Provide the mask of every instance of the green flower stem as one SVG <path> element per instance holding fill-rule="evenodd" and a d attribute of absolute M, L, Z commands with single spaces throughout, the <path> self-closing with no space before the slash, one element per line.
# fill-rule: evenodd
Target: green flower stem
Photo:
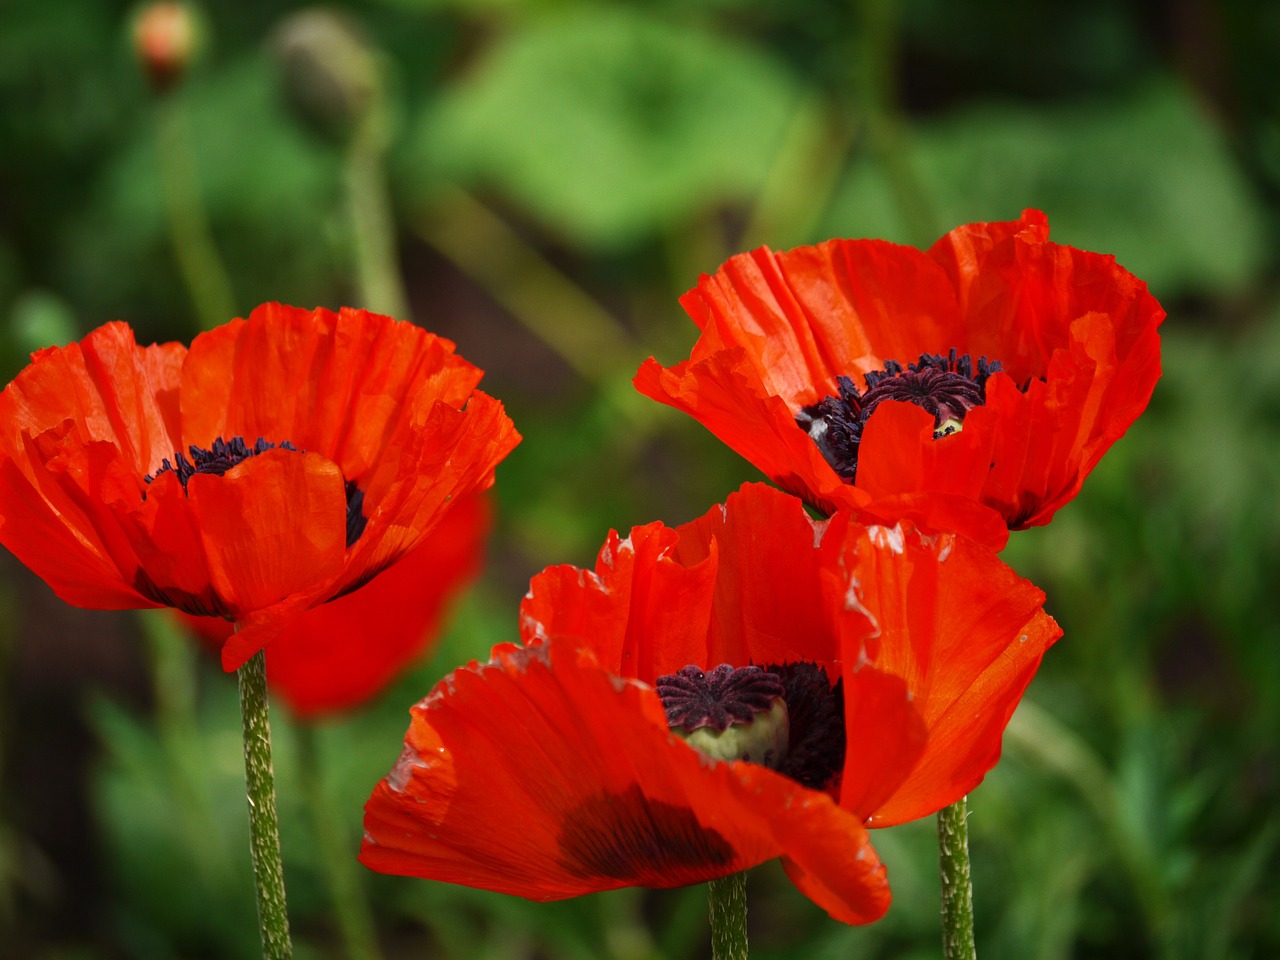
<path fill-rule="evenodd" d="M 748 955 L 747 926 L 746 871 L 710 881 L 708 885 L 712 951 L 712 960 L 746 960 Z"/>
<path fill-rule="evenodd" d="M 210 329 L 235 317 L 235 302 L 230 279 L 212 236 L 206 211 L 200 193 L 195 161 L 182 101 L 179 96 L 171 96 L 157 106 L 157 150 L 165 212 L 171 240 L 182 278 L 202 329 Z"/>
<path fill-rule="evenodd" d="M 257 894 L 257 905 L 264 960 L 287 960 L 293 956 L 289 932 L 275 795 L 264 652 L 260 650 L 238 670 L 252 861 Z"/>
<path fill-rule="evenodd" d="M 869 143 L 884 172 L 889 191 L 912 242 L 927 246 L 937 235 L 932 205 L 908 158 L 897 101 L 898 40 L 900 0 L 857 0 L 858 23 L 857 48 L 852 60 L 855 66 L 855 96 L 867 133 Z"/>
<path fill-rule="evenodd" d="M 941 885 L 941 908 L 943 935 L 943 954 L 946 960 L 976 960 L 976 947 L 974 937 L 972 893 L 967 825 L 967 798 L 963 798 L 940 811 L 937 815 Z"/>
<path fill-rule="evenodd" d="M 380 960 L 381 954 L 368 901 L 362 887 L 361 876 L 354 853 L 349 844 L 344 822 L 337 814 L 321 773 L 318 738 L 314 726 L 303 724 L 298 729 L 299 757 L 303 792 L 307 798 L 320 859 L 335 911 L 336 919 L 348 956 L 354 960 Z"/>
<path fill-rule="evenodd" d="M 372 115 L 366 118 L 354 135 L 346 151 L 345 172 L 358 284 L 364 308 L 400 319 L 410 319 L 409 308 L 397 255 L 395 223 L 383 164 L 386 142 L 386 124 L 380 108 L 374 108 Z"/>

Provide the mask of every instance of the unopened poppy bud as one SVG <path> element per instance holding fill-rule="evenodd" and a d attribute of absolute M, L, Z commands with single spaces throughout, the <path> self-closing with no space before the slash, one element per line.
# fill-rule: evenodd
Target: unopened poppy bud
<path fill-rule="evenodd" d="M 175 86 L 183 77 L 196 55 L 200 36 L 198 17 L 189 6 L 170 0 L 145 5 L 133 22 L 133 46 L 146 80 L 154 92 L 163 93 Z"/>
<path fill-rule="evenodd" d="M 303 122 L 321 136 L 338 143 L 344 143 L 374 111 L 382 94 L 381 80 L 374 52 L 358 27 L 348 18 L 329 10 L 312 9 L 299 12 L 285 19 L 277 29 L 273 46 L 280 64 L 284 95 L 289 105 Z"/>
<path fill-rule="evenodd" d="M 790 734 L 789 716 L 780 676 L 753 666 L 734 669 L 729 663 L 706 672 L 691 664 L 676 673 L 657 678 L 656 687 L 665 708 L 671 730 L 701 752 L 716 759 L 750 761 L 776 769 L 786 757 Z"/>

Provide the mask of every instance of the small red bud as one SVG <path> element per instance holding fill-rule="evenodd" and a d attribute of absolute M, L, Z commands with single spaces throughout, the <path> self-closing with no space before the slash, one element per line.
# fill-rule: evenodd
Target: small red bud
<path fill-rule="evenodd" d="M 190 64 L 196 49 L 197 35 L 196 17 L 186 5 L 170 0 L 162 0 L 145 6 L 134 20 L 133 31 L 134 50 L 146 78 L 153 91 L 160 93 L 166 92 L 180 81 Z"/>

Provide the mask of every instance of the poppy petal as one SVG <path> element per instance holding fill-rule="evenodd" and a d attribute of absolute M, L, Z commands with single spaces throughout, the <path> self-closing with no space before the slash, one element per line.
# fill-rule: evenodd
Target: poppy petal
<path fill-rule="evenodd" d="M 257 307 L 246 320 L 237 320 L 195 338 L 183 374 L 183 395 L 194 399 L 182 409 L 187 441 L 204 446 L 218 436 L 291 442 L 298 448 L 322 454 L 338 463 L 347 478 L 364 481 L 386 448 L 437 400 L 461 408 L 481 378 L 481 371 L 455 354 L 453 344 L 412 324 L 358 310 L 304 310 L 274 303 Z"/>
<path fill-rule="evenodd" d="M 840 656 L 823 597 L 821 580 L 832 546 L 824 546 L 827 524 L 810 519 L 800 500 L 761 484 L 748 484 L 701 518 L 674 530 L 655 524 L 633 529 L 625 539 L 611 532 L 591 574 L 569 566 L 552 567 L 535 577 L 521 608 L 522 635 L 527 642 L 562 636 L 592 649 L 606 669 L 650 683 L 689 664 L 776 664 L 805 661 L 831 667 Z M 860 617 L 852 630 L 865 631 L 869 624 Z"/>
<path fill-rule="evenodd" d="M 560 637 L 590 648 L 603 667 L 619 675 L 652 683 L 661 675 L 707 659 L 717 561 L 716 556 L 702 556 L 686 566 L 671 555 L 678 542 L 678 534 L 659 523 L 634 528 L 624 540 L 612 530 L 598 556 L 594 573 L 565 565 L 549 568 L 533 578 L 521 608 L 522 635 L 527 643 Z M 662 637 L 662 644 L 652 643 L 653 637 Z"/>
<path fill-rule="evenodd" d="M 869 500 L 865 493 L 841 481 L 812 440 L 794 421 L 798 408 L 769 393 L 756 366 L 741 349 L 726 349 L 701 358 L 695 348 L 695 358 L 665 369 L 651 357 L 643 363 L 633 381 L 638 392 L 688 414 L 786 490 L 832 513 L 843 506 L 861 507 Z"/>
<path fill-rule="evenodd" d="M 590 655 L 555 642 L 540 647 L 495 649 L 493 661 L 455 672 L 415 709 L 403 756 L 367 803 L 361 861 L 376 870 L 464 884 L 546 901 L 624 886 L 675 887 L 724 876 L 786 853 L 807 885 L 823 897 L 822 905 L 864 922 L 877 918 L 889 904 L 884 875 L 858 819 L 839 810 L 828 798 L 760 767 L 711 761 L 668 733 L 661 704 L 651 687 L 620 680 L 598 667 Z M 805 843 L 795 839 L 806 826 L 823 831 Z M 850 855 L 834 859 L 824 847 L 843 844 Z M 794 807 L 802 812 L 793 823 L 782 825 Z"/>
<path fill-rule="evenodd" d="M 978 427 L 992 418 L 983 406 L 969 412 L 962 431 L 937 439 L 934 415 L 913 404 L 890 400 L 880 403 L 866 422 L 860 448 L 857 485 L 875 501 L 867 511 L 889 522 L 902 518 L 927 529 L 955 531 L 1000 550 L 1008 540 L 1008 527 L 1003 515 L 981 502 L 983 487 L 992 468 L 993 452 L 1000 425 L 985 430 Z"/>
<path fill-rule="evenodd" d="M 115 446 L 105 441 L 84 442 L 79 423 L 69 420 L 34 437 L 19 436 L 16 456 L 6 454 L 0 462 L 0 501 L 4 506 L 0 521 L 0 541 L 47 583 L 66 602 L 91 608 L 112 609 L 153 606 L 158 602 L 139 593 L 136 582 L 137 558 L 116 514 L 103 506 L 105 499 L 141 501 L 141 483 L 121 460 Z"/>
<path fill-rule="evenodd" d="M 49 348 L 32 355 L 32 361 L 5 389 L 0 405 L 6 449 L 13 454 L 18 434 L 39 435 L 69 418 L 77 422 L 84 442 L 107 441 L 117 445 L 125 462 L 140 478 L 173 453 L 178 435 L 178 381 L 186 348 L 176 343 L 139 347 L 130 328 L 124 323 L 113 321 L 93 331 L 81 341 L 61 348 Z"/>
<path fill-rule="evenodd" d="M 121 487 L 132 489 L 131 499 L 141 500 L 142 477 L 172 450 L 176 431 L 178 374 L 185 350 L 179 343 L 139 348 L 128 325 L 112 322 L 90 333 L 82 342 L 37 352 L 0 397 L 0 540 L 68 602 L 85 607 L 116 608 L 152 605 L 132 585 L 137 562 L 114 517 L 100 507 L 99 498 L 110 488 L 112 497 L 122 496 Z"/>
<path fill-rule="evenodd" d="M 672 555 L 681 563 L 692 564 L 716 550 L 718 561 L 714 585 L 714 609 L 706 663 L 760 664 L 805 661 L 831 667 L 841 656 L 826 607 L 823 585 L 848 519 L 815 522 L 807 513 L 802 501 L 763 484 L 748 484 L 703 516 L 678 528 L 679 538 Z M 847 628 L 860 634 L 869 629 L 869 623 L 857 615 Z"/>
<path fill-rule="evenodd" d="M 359 590 L 303 612 L 289 620 L 277 638 L 271 641 L 266 656 L 267 677 L 273 699 L 283 700 L 299 718 L 312 719 L 357 706 L 379 693 L 409 664 L 420 657 L 437 634 L 442 617 L 452 600 L 473 580 L 481 568 L 484 541 L 491 522 L 491 509 L 485 496 L 472 496 L 452 507 L 419 547 Z M 220 618 L 179 614 L 185 626 L 213 651 L 220 650 L 233 632 L 231 624 Z"/>
<path fill-rule="evenodd" d="M 339 594 L 357 588 L 416 547 L 454 503 L 492 486 L 496 467 L 522 439 L 499 401 L 476 390 L 461 411 L 441 401 L 432 405 L 423 423 L 412 426 L 396 460 L 389 451 L 385 456 L 385 467 L 374 475 L 365 491 L 364 507 L 369 523 L 349 552 Z"/>
<path fill-rule="evenodd" d="M 271 449 L 217 477 L 197 475 L 188 482 L 188 501 L 198 517 L 212 587 L 238 611 L 263 610 L 294 594 L 321 592 L 340 571 L 346 534 L 345 499 L 342 475 L 336 464 L 322 456 Z M 240 536 L 227 536 L 226 530 L 237 530 Z"/>
<path fill-rule="evenodd" d="M 220 476 L 195 474 L 184 489 L 172 471 L 155 478 L 146 500 L 125 515 L 133 525 L 132 537 L 153 598 L 196 614 L 221 616 L 252 626 L 315 603 L 325 595 L 341 572 L 346 533 L 344 484 L 336 464 L 320 456 L 275 448 L 244 461 Z M 224 668 L 235 669 L 260 648 L 243 629 L 224 647 Z"/>
<path fill-rule="evenodd" d="M 754 343 L 751 353 L 769 393 L 780 397 L 793 411 L 834 391 L 836 376 L 879 368 L 886 358 L 913 358 L 935 346 L 957 313 L 955 295 L 942 270 L 922 251 L 875 240 L 834 240 L 781 253 L 764 248 L 730 258 L 714 275 L 704 277 L 680 302 L 702 330 L 717 329 L 721 343 Z"/>
<path fill-rule="evenodd" d="M 868 527 L 858 545 L 857 602 L 874 613 L 879 631 L 866 644 L 860 656 L 877 672 L 903 680 L 927 734 L 923 752 L 904 782 L 879 805 L 854 807 L 874 826 L 885 826 L 926 816 L 971 791 L 998 759 L 1003 730 L 1047 648 L 1061 636 L 1061 629 L 1042 609 L 1043 593 L 999 561 L 987 547 L 951 534 L 928 536 L 898 527 Z M 895 762 L 887 773 L 871 763 L 856 763 L 860 742 L 880 732 L 849 723 L 844 788 L 850 803 L 861 804 L 878 792 L 877 781 L 894 778 L 902 772 Z M 860 674 L 846 675 L 852 700 L 861 686 Z"/>
<path fill-rule="evenodd" d="M 903 678 L 880 670 L 861 660 L 851 643 L 852 665 L 843 672 L 845 712 L 846 758 L 839 793 L 840 805 L 866 819 L 870 811 L 875 811 L 898 792 L 920 760 L 928 744 L 929 731 L 914 702 L 914 695 Z"/>

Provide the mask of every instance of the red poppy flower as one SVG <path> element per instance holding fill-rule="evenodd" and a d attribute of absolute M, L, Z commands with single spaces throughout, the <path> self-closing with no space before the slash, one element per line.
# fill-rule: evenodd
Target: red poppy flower
<path fill-rule="evenodd" d="M 480 570 L 492 512 L 484 495 L 467 496 L 448 510 L 421 544 L 363 588 L 293 617 L 266 651 L 266 669 L 273 700 L 280 697 L 300 719 L 313 719 L 358 706 L 379 693 L 403 670 L 422 656 L 434 638 L 448 606 L 473 580 Z M 214 651 L 220 650 L 233 631 L 228 621 L 177 612 L 187 626 Z"/>
<path fill-rule="evenodd" d="M 526 648 L 497 647 L 491 661 L 457 670 L 414 708 L 403 755 L 367 803 L 362 861 L 373 869 L 480 887 L 545 900 L 628 885 L 675 886 L 717 878 L 778 856 L 798 888 L 840 921 L 865 924 L 884 914 L 889 898 L 887 883 L 865 829 L 928 815 L 974 788 L 998 757 L 1002 731 L 1048 645 L 1061 633 L 1041 608 L 1043 594 L 999 562 L 988 548 L 950 533 L 927 537 L 910 528 L 857 525 L 846 512 L 814 522 L 797 499 L 762 485 L 750 485 L 700 519 L 672 530 L 657 523 L 609 536 L 592 571 L 553 566 L 534 579 L 521 611 Z M 721 736 L 721 714 L 746 715 L 766 738 L 745 752 L 765 762 L 711 760 L 675 734 Z M 787 725 L 773 727 L 781 698 Z"/>
<path fill-rule="evenodd" d="M 239 629 L 223 648 L 223 666 L 234 670 L 277 634 L 288 617 L 358 588 L 417 545 L 454 499 L 492 484 L 494 467 L 520 440 L 500 403 L 474 389 L 482 372 L 454 354 L 453 344 L 410 324 L 356 310 L 308 312 L 272 303 L 195 339 L 189 350 L 177 343 L 140 348 L 127 324 L 109 323 L 75 344 L 41 351 L 0 396 L 0 541 L 73 605 L 111 609 L 164 606 L 234 621 Z"/>
<path fill-rule="evenodd" d="M 929 528 L 959 530 L 1000 548 L 1010 530 L 1043 524 L 1080 490 L 1083 479 L 1146 406 L 1160 372 L 1158 326 L 1164 314 L 1143 284 L 1108 257 L 1049 242 L 1045 215 L 1029 209 L 1018 221 L 963 225 L 925 252 L 876 240 L 835 240 L 778 254 L 765 248 L 733 257 L 680 301 L 702 332 L 689 360 L 665 369 L 650 357 L 634 380 L 640 392 L 691 414 L 782 486 L 829 513 L 842 506 L 871 510 L 877 518 L 910 518 Z"/>

